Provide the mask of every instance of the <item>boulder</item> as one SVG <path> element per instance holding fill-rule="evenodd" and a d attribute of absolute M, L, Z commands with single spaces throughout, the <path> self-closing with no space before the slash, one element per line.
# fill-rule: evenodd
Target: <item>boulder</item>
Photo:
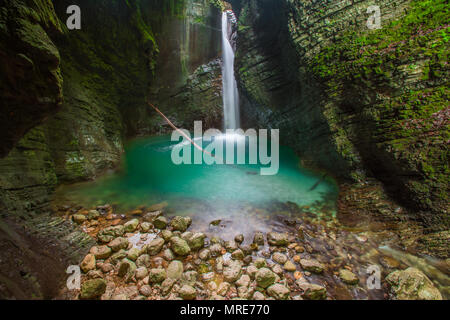
<path fill-rule="evenodd" d="M 172 237 L 170 240 L 171 245 L 174 253 L 180 256 L 185 256 L 189 254 L 191 250 L 187 242 L 184 240 L 178 237 Z"/>
<path fill-rule="evenodd" d="M 287 233 L 281 233 L 273 232 L 269 232 L 267 235 L 267 239 L 269 244 L 273 246 L 286 246 L 289 244 L 288 235 Z"/>
<path fill-rule="evenodd" d="M 113 226 L 100 230 L 97 236 L 98 240 L 103 243 L 107 243 L 112 241 L 115 238 L 123 236 L 124 232 L 125 232 L 124 227 L 125 226 L 120 225 L 118 226 Z"/>
<path fill-rule="evenodd" d="M 345 283 L 350 285 L 354 285 L 359 283 L 359 280 L 357 276 L 352 272 L 346 269 L 340 269 L 339 272 L 339 276 L 341 280 Z"/>
<path fill-rule="evenodd" d="M 107 285 L 106 281 L 102 279 L 92 279 L 94 280 L 89 280 L 83 283 L 81 287 L 80 298 L 83 299 L 94 299 L 98 298 L 105 293 Z"/>
<path fill-rule="evenodd" d="M 170 224 L 173 229 L 178 231 L 185 232 L 191 224 L 192 223 L 192 219 L 189 217 L 185 217 L 177 216 L 173 218 Z"/>
<path fill-rule="evenodd" d="M 137 228 L 139 224 L 139 220 L 137 219 L 132 219 L 124 224 L 124 228 L 125 232 L 129 233 L 134 232 Z"/>
<path fill-rule="evenodd" d="M 92 254 L 87 254 L 81 263 L 80 266 L 81 270 L 85 273 L 87 273 L 91 270 L 94 270 L 96 267 L 96 260 L 94 255 Z"/>
<path fill-rule="evenodd" d="M 95 246 L 90 249 L 90 253 L 94 255 L 96 259 L 102 260 L 106 259 L 112 254 L 112 250 L 108 246 L 104 245 L 100 246 Z"/>
<path fill-rule="evenodd" d="M 122 249 L 127 249 L 129 244 L 129 243 L 128 239 L 121 237 L 116 238 L 108 243 L 108 248 L 109 246 L 112 250 L 112 251 L 116 252 Z"/>
<path fill-rule="evenodd" d="M 269 295 L 270 296 L 277 300 L 286 300 L 288 299 L 290 294 L 290 290 L 286 287 L 280 284 L 274 284 L 269 287 L 268 286 L 267 292 Z"/>
<path fill-rule="evenodd" d="M 325 287 L 315 284 L 308 283 L 304 278 L 301 278 L 296 281 L 296 283 L 302 291 L 302 292 L 301 296 L 306 299 L 311 300 L 322 300 L 326 299 L 326 296 L 327 292 Z"/>
<path fill-rule="evenodd" d="M 181 261 L 175 260 L 169 264 L 169 265 L 167 269 L 167 277 L 173 279 L 181 279 L 182 275 L 184 271 L 183 263 Z"/>
<path fill-rule="evenodd" d="M 151 269 L 149 273 L 149 281 L 152 283 L 159 283 L 163 282 L 166 278 L 166 272 L 164 269 L 160 268 L 153 268 L 155 269 Z"/>
<path fill-rule="evenodd" d="M 427 276 L 419 270 L 410 266 L 408 269 L 402 271 L 398 270 L 391 273 L 385 278 L 390 287 L 390 290 L 394 297 L 399 300 L 443 300 L 442 295 Z"/>
<path fill-rule="evenodd" d="M 191 286 L 187 285 L 183 285 L 179 291 L 180 292 L 178 292 L 181 298 L 185 300 L 193 300 L 195 299 L 197 294 L 196 289 Z"/>
<path fill-rule="evenodd" d="M 256 274 L 255 279 L 257 283 L 258 286 L 265 289 L 273 284 L 274 284 L 276 277 L 275 273 L 270 270 L 271 269 L 265 268 L 260 268 Z"/>
<path fill-rule="evenodd" d="M 318 274 L 323 272 L 325 268 L 319 261 L 312 259 L 301 259 L 300 262 L 301 267 L 305 270 L 313 273 L 317 273 Z"/>
<path fill-rule="evenodd" d="M 158 229 L 165 229 L 168 223 L 167 218 L 164 217 L 164 216 L 160 216 L 153 220 L 153 225 Z"/>
<path fill-rule="evenodd" d="M 164 239 L 158 237 L 151 241 L 147 246 L 147 253 L 150 255 L 156 255 L 161 251 L 163 247 L 165 242 Z"/>

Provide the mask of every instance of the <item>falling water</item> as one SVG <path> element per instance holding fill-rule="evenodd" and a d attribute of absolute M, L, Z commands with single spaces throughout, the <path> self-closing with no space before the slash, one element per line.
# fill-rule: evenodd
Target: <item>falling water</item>
<path fill-rule="evenodd" d="M 229 40 L 229 36 L 231 32 L 231 24 L 227 12 L 223 12 L 222 19 L 222 31 L 223 53 L 223 64 L 222 68 L 223 86 L 223 95 L 224 115 L 225 129 L 236 129 L 240 127 L 239 112 L 239 101 L 237 85 L 234 73 L 234 63 L 235 57 L 234 52 Z"/>

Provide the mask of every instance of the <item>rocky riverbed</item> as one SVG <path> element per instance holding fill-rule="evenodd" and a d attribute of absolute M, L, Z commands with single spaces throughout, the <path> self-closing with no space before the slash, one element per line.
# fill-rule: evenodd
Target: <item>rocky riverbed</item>
<path fill-rule="evenodd" d="M 218 221 L 211 222 L 209 231 L 191 230 L 192 218 L 185 216 L 168 217 L 163 213 L 167 204 L 163 203 L 147 208 L 140 208 L 133 211 L 135 217 L 115 214 L 112 206 L 108 205 L 96 207 L 90 210 L 83 208 L 67 208 L 66 217 L 76 223 L 97 241 L 80 264 L 82 274 L 80 290 L 62 289 L 58 298 L 71 299 L 131 300 L 218 299 L 247 299 L 252 300 L 277 299 L 442 299 L 442 293 L 448 292 L 448 276 L 440 270 L 448 268 L 448 260 L 435 267 L 429 266 L 437 277 L 431 279 L 425 274 L 428 269 L 413 265 L 406 259 L 379 249 L 379 238 L 387 232 L 353 232 L 346 230 L 334 219 L 322 219 L 300 214 L 294 219 L 284 219 L 282 233 L 280 228 L 271 232 L 255 232 L 250 236 L 236 233 L 234 240 L 226 241 L 213 235 Z M 380 288 L 369 288 L 368 283 L 376 285 L 369 271 L 376 267 L 380 276 Z"/>

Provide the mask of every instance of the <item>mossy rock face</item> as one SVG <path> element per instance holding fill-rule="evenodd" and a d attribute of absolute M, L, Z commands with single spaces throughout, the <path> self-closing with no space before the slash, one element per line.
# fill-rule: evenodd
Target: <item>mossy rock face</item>
<path fill-rule="evenodd" d="M 238 47 L 236 62 L 237 75 L 242 94 L 242 112 L 245 124 L 249 127 L 264 127 L 279 128 L 282 141 L 293 146 L 301 156 L 303 164 L 328 170 L 342 181 L 362 181 L 372 176 L 384 183 L 387 194 L 420 216 L 432 231 L 448 230 L 449 158 L 447 145 L 449 140 L 448 105 L 449 92 L 447 83 L 449 78 L 448 53 L 448 17 L 445 0 L 434 1 L 420 0 L 377 1 L 381 9 L 382 29 L 368 30 L 367 24 L 370 14 L 365 13 L 372 1 L 361 1 L 348 6 L 344 0 L 328 6 L 319 1 L 300 2 L 282 1 L 276 6 L 267 3 L 249 2 L 244 4 L 239 16 Z M 266 46 L 267 41 L 272 44 L 270 48 Z"/>

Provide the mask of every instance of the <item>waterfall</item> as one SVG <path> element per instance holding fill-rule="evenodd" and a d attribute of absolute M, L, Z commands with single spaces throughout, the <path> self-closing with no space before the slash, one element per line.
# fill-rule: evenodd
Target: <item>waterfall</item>
<path fill-rule="evenodd" d="M 240 127 L 239 110 L 239 100 L 237 86 L 234 71 L 234 65 L 235 55 L 228 36 L 231 34 L 231 24 L 227 12 L 223 12 L 222 17 L 222 27 L 223 59 L 222 70 L 223 92 L 224 121 L 225 129 L 236 129 Z"/>

